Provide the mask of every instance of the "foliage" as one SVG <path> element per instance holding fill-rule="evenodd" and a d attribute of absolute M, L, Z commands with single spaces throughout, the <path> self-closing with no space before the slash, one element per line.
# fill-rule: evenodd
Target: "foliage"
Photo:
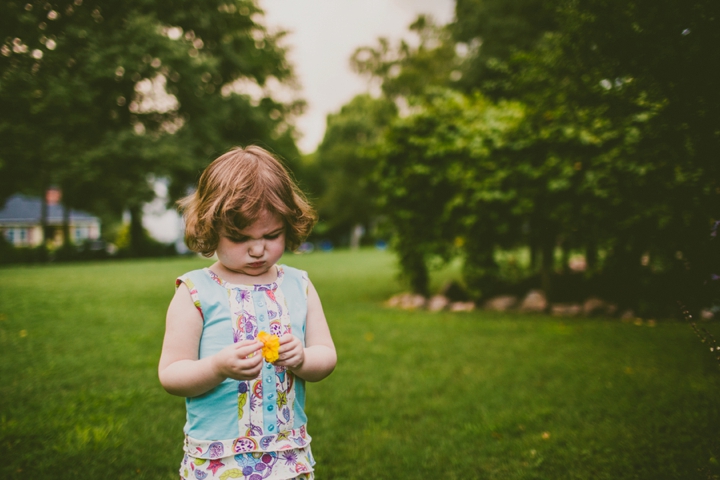
<path fill-rule="evenodd" d="M 650 327 L 602 319 L 569 322 L 547 317 L 506 314 L 406 312 L 384 308 L 381 303 L 403 287 L 394 281 L 394 258 L 387 252 L 364 250 L 289 256 L 282 261 L 308 272 L 320 295 L 339 354 L 338 368 L 327 380 L 307 386 L 309 425 L 318 477 L 356 479 L 436 478 L 440 469 L 442 478 L 545 479 L 707 478 L 717 474 L 720 378 L 715 360 L 684 323 L 668 321 Z M 63 480 L 82 478 L 149 479 L 176 478 L 182 453 L 185 400 L 165 393 L 157 380 L 157 365 L 164 329 L 164 314 L 173 293 L 174 277 L 209 263 L 207 259 L 187 258 L 0 268 L 0 374 L 0 437 L 6 453 L 0 472 L 3 479 L 49 478 Z M 717 335 L 717 323 L 705 324 Z"/>
<path fill-rule="evenodd" d="M 509 103 L 494 105 L 479 95 L 468 97 L 450 90 L 433 90 L 412 105 L 415 113 L 397 121 L 390 128 L 379 151 L 378 181 L 381 194 L 381 208 L 397 232 L 396 246 L 404 272 L 409 278 L 414 291 L 427 295 L 427 265 L 432 255 L 448 259 L 460 247 L 471 243 L 475 245 L 465 262 L 468 269 L 494 268 L 491 253 L 497 244 L 512 245 L 512 231 L 518 229 L 508 214 L 518 206 L 518 192 L 508 188 L 508 172 L 491 153 L 513 149 L 513 135 L 524 115 L 521 105 Z M 487 287 L 474 284 L 477 295 L 484 294 Z"/>
<path fill-rule="evenodd" d="M 0 201 L 18 190 L 40 194 L 52 183 L 63 189 L 63 202 L 99 214 L 130 209 L 135 227 L 133 238 L 139 240 L 141 205 L 153 197 L 151 178 L 169 177 L 173 196 L 183 195 L 206 163 L 218 154 L 236 144 L 262 143 L 291 160 L 298 157 L 289 120 L 303 105 L 299 103 L 284 104 L 274 100 L 264 87 L 273 81 L 292 82 L 292 72 L 280 43 L 283 33 L 269 34 L 259 21 L 262 13 L 250 0 L 163 3 L 149 0 L 114 2 L 95 0 L 60 0 L 53 2 L 3 2 L 0 11 L 3 34 L 0 61 Z M 251 87 L 264 92 L 257 98 L 251 98 L 247 90 Z"/>
<path fill-rule="evenodd" d="M 555 11 L 559 2 L 555 1 L 529 0 L 455 0 L 455 21 L 448 27 L 455 41 L 467 51 L 461 67 L 462 76 L 458 81 L 458 87 L 467 92 L 479 89 L 494 98 L 503 94 L 512 85 L 504 71 L 512 56 L 518 52 L 533 50 L 546 32 L 553 32 L 557 30 L 558 19 Z"/>
<path fill-rule="evenodd" d="M 720 4 L 707 0 L 696 0 L 689 4 L 671 0 L 656 2 L 635 0 L 615 9 L 603 1 L 569 2 L 558 11 L 563 16 L 564 40 L 561 45 L 563 56 L 578 69 L 569 79 L 589 93 L 581 102 L 602 102 L 607 108 L 605 115 L 614 124 L 627 124 L 630 118 L 645 117 L 646 121 L 637 123 L 636 141 L 621 157 L 636 170 L 644 170 L 640 191 L 632 199 L 647 218 L 629 219 L 629 230 L 642 241 L 640 247 L 664 263 L 670 263 L 675 255 L 682 256 L 678 270 L 685 272 L 680 293 L 693 310 L 709 300 L 698 298 L 696 292 L 709 277 L 709 254 L 707 242 L 713 220 L 717 220 L 720 209 L 717 152 L 720 146 L 720 94 L 714 83 L 705 73 L 720 68 L 720 53 L 711 46 L 720 42 Z"/>
<path fill-rule="evenodd" d="M 642 314 L 655 315 L 673 309 L 677 295 L 701 305 L 697 287 L 708 278 L 706 237 L 719 206 L 716 153 L 720 146 L 720 94 L 703 70 L 720 66 L 717 48 L 720 3 L 702 0 L 686 5 L 676 0 L 562 2 L 457 0 L 455 23 L 443 28 L 434 27 L 434 47 L 411 50 L 403 42 L 395 52 L 382 40 L 379 47 L 360 49 L 354 58 L 359 73 L 371 73 L 382 82 L 384 94 L 391 98 L 415 98 L 385 138 L 380 162 L 384 209 L 391 214 L 398 231 L 396 247 L 416 291 L 427 293 L 427 266 L 430 258 L 461 252 L 465 258 L 465 281 L 479 298 L 502 286 L 492 250 L 528 246 L 538 283 L 553 299 L 561 296 L 553 286 L 556 271 L 555 250 L 560 246 L 565 260 L 571 251 L 583 251 L 588 261 L 587 279 L 605 296 Z M 412 81 L 417 67 L 433 51 L 448 61 L 436 63 L 425 86 Z M 488 104 L 492 112 L 505 108 L 514 120 L 497 129 L 498 136 L 488 141 L 487 130 L 497 125 L 493 116 L 481 117 Z M 467 99 L 441 102 L 433 84 L 463 91 Z M 474 114 L 485 127 L 464 127 Z M 451 178 L 453 168 L 463 172 L 463 182 Z M 475 101 L 481 91 L 486 103 Z M 485 150 L 472 149 L 474 140 Z"/>
<path fill-rule="evenodd" d="M 315 155 L 313 166 L 317 179 L 314 195 L 318 196 L 317 206 L 320 218 L 326 229 L 325 236 L 337 240 L 348 235 L 353 227 L 359 224 L 369 231 L 378 214 L 376 208 L 377 188 L 372 179 L 376 166 L 373 150 L 382 133 L 397 114 L 394 103 L 382 98 L 375 99 L 368 95 L 359 95 L 347 104 L 337 113 L 328 115 L 325 135 Z"/>
<path fill-rule="evenodd" d="M 460 64 L 448 29 L 435 24 L 430 16 L 421 15 L 408 27 L 417 39 L 413 43 L 403 40 L 394 48 L 386 38 L 379 38 L 376 47 L 361 47 L 356 50 L 351 58 L 351 65 L 357 73 L 380 82 L 383 94 L 390 99 L 406 98 L 422 93 L 428 86 L 445 87 L 452 85 L 454 76 L 460 73 L 455 70 Z"/>

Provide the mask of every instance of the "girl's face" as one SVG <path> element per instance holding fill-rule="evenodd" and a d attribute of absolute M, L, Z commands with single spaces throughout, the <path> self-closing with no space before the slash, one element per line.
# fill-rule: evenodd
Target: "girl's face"
<path fill-rule="evenodd" d="M 241 231 L 242 237 L 228 237 L 221 234 L 216 252 L 220 265 L 232 273 L 253 277 L 254 283 L 268 283 L 274 280 L 275 271 L 269 272 L 283 254 L 285 249 L 285 226 L 281 216 L 264 210 L 255 222 Z"/>

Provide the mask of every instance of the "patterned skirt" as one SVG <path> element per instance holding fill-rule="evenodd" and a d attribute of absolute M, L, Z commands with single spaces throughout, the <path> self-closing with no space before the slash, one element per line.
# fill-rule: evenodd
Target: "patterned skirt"
<path fill-rule="evenodd" d="M 258 452 L 244 453 L 212 459 L 195 458 L 185 454 L 179 471 L 181 480 L 226 480 L 231 479 L 254 480 L 286 480 L 293 479 L 310 480 L 314 479 L 313 468 L 315 462 L 312 456 L 310 444 L 303 448 L 298 448 L 276 452 Z"/>

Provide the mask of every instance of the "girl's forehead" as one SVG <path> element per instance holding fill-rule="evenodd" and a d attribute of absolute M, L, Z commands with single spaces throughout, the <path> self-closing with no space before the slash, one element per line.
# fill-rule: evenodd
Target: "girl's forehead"
<path fill-rule="evenodd" d="M 244 232 L 254 230 L 265 230 L 269 231 L 276 230 L 284 226 L 283 218 L 277 213 L 265 209 L 260 212 L 256 218 L 249 223 L 246 227 L 241 230 Z"/>

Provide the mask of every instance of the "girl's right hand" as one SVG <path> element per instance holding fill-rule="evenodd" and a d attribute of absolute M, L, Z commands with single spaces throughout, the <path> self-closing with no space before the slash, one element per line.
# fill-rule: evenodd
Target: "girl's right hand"
<path fill-rule="evenodd" d="M 263 343 L 256 340 L 245 340 L 229 346 L 220 351 L 212 357 L 212 367 L 215 374 L 223 378 L 231 378 L 237 380 L 250 380 L 256 378 L 260 373 L 263 361 L 262 350 Z"/>

